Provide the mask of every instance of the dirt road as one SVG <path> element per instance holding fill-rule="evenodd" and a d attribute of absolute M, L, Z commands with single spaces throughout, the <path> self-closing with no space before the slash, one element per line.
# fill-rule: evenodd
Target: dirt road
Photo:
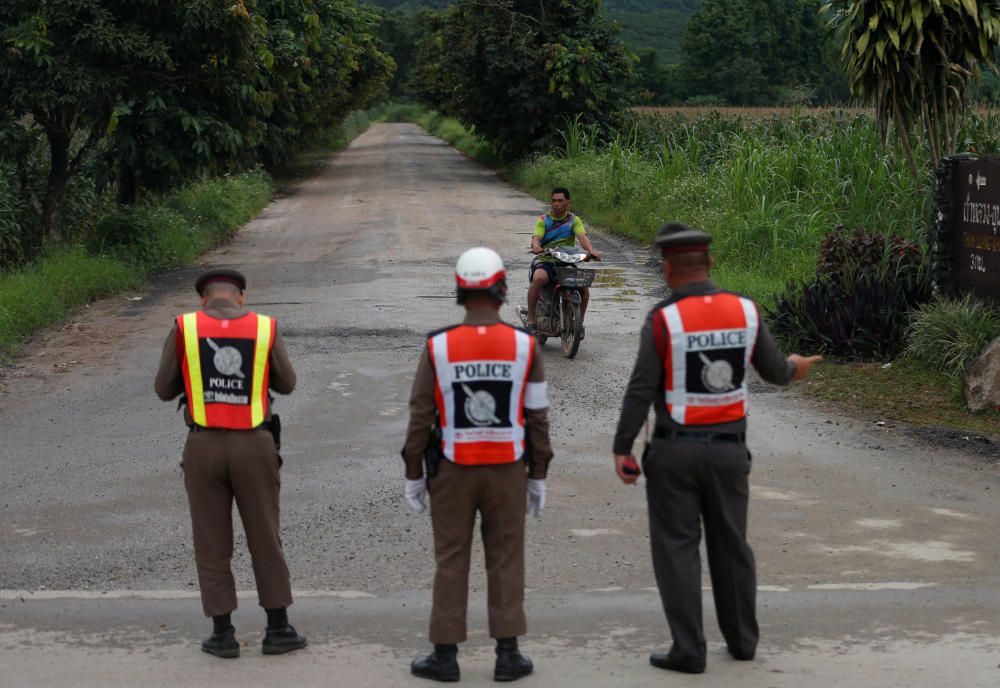
<path fill-rule="evenodd" d="M 413 685 L 407 661 L 424 649 L 432 570 L 429 521 L 403 505 L 401 447 L 410 383 L 425 331 L 457 320 L 451 268 L 462 249 L 481 243 L 505 256 L 514 298 L 504 314 L 511 321 L 527 287 L 529 232 L 543 206 L 411 124 L 376 124 L 312 179 L 272 204 L 231 243 L 206 257 L 203 263 L 239 267 L 250 277 L 249 303 L 278 319 L 301 380 L 295 394 L 276 403 L 285 421 L 282 528 L 298 600 L 291 615 L 313 644 L 298 656 L 264 660 L 255 652 L 264 618 L 251 594 L 233 619 L 248 651 L 238 662 L 219 662 L 196 649 L 206 624 L 199 614 L 187 507 L 177 460 L 186 431 L 178 415 L 152 393 L 152 376 L 172 316 L 195 306 L 194 268 L 165 275 L 147 291 L 94 304 L 70 324 L 37 340 L 0 380 L 0 668 L 6 685 L 242 685 L 277 678 L 302 685 Z M 643 491 L 619 484 L 609 467 L 611 437 L 642 318 L 663 292 L 648 250 L 612 237 L 593 235 L 605 255 L 580 355 L 569 362 L 549 343 L 547 357 L 556 457 L 549 480 L 550 506 L 528 532 L 529 625 L 523 646 L 539 669 L 524 685 L 631 685 L 854 686 L 1000 686 L 1000 503 L 997 459 L 924 445 L 897 428 L 825 415 L 791 393 L 756 385 L 750 442 L 754 453 L 750 537 L 759 561 L 761 644 L 757 662 L 736 664 L 724 653 L 706 588 L 709 671 L 699 679 L 669 675 L 648 666 L 645 655 L 668 644 L 649 561 Z M 475 572 L 471 638 L 461 655 L 465 684 L 492 684 L 482 598 L 485 576 Z M 241 589 L 253 590 L 242 537 L 234 564 Z"/>

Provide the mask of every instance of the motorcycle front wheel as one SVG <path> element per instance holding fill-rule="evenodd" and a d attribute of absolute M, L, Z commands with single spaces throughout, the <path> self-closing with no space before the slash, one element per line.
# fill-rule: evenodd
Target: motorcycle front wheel
<path fill-rule="evenodd" d="M 562 304 L 562 319 L 561 346 L 564 356 L 570 359 L 574 358 L 577 353 L 581 342 L 580 335 L 582 327 L 581 310 L 580 304 L 565 299 Z"/>

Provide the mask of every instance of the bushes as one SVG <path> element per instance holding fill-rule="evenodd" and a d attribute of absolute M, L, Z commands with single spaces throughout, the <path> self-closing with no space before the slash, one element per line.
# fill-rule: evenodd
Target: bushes
<path fill-rule="evenodd" d="M 270 178 L 263 172 L 259 171 L 210 180 L 188 186 L 151 205 L 120 209 L 98 222 L 87 242 L 88 248 L 93 252 L 116 257 L 147 272 L 159 271 L 189 263 L 206 250 L 218 244 L 237 228 L 248 221 L 268 203 L 271 192 Z"/>
<path fill-rule="evenodd" d="M 959 299 L 938 298 L 917 308 L 913 313 L 905 353 L 906 357 L 933 369 L 945 372 L 954 377 L 960 376 L 966 363 L 980 354 L 989 342 L 1000 335 L 1000 312 L 969 295 Z"/>
<path fill-rule="evenodd" d="M 84 239 L 84 245 L 62 249 L 42 257 L 35 263 L 15 272 L 0 275 L 0 356 L 12 353 L 23 339 L 37 330 L 60 320 L 74 307 L 137 285 L 149 274 L 191 262 L 204 251 L 218 244 L 251 218 L 270 201 L 272 187 L 269 176 L 262 170 L 195 183 L 143 206 L 118 210 L 99 221 Z"/>
<path fill-rule="evenodd" d="M 904 344 L 910 310 L 931 298 L 931 286 L 919 247 L 901 238 L 873 234 L 860 229 L 850 232 L 839 226 L 824 241 L 815 279 L 793 284 L 768 313 L 768 320 L 774 332 L 789 348 L 857 359 L 889 359 L 899 353 Z"/>

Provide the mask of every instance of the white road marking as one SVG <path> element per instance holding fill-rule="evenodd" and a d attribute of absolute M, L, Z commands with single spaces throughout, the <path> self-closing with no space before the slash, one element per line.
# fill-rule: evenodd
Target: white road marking
<path fill-rule="evenodd" d="M 880 529 L 898 528 L 902 526 L 902 521 L 898 519 L 861 519 L 855 521 L 855 524 L 863 528 Z"/>
<path fill-rule="evenodd" d="M 980 520 L 977 516 L 945 508 L 931 507 L 930 510 L 934 514 L 947 517 L 965 520 Z"/>
<path fill-rule="evenodd" d="M 766 500 L 792 502 L 804 505 L 811 505 L 819 503 L 816 500 L 804 497 L 792 491 L 783 491 L 771 488 L 767 488 L 757 485 L 752 485 L 750 489 L 752 495 L 757 499 L 762 499 Z"/>
<path fill-rule="evenodd" d="M 936 587 L 935 583 L 899 582 L 872 582 L 870 583 L 837 583 L 817 584 L 809 585 L 808 590 L 841 590 L 864 591 L 891 591 L 895 590 L 904 591 L 915 590 L 930 587 Z"/>
<path fill-rule="evenodd" d="M 573 529 L 569 531 L 572 536 L 579 537 L 591 537 L 603 535 L 614 535 L 621 534 L 619 530 L 599 528 L 597 529 Z"/>
<path fill-rule="evenodd" d="M 835 555 L 855 553 L 868 553 L 891 558 L 930 562 L 970 562 L 976 560 L 976 552 L 957 549 L 952 543 L 941 541 L 911 542 L 893 542 L 881 540 L 868 545 L 839 545 L 819 544 L 812 547 L 815 552 Z"/>
<path fill-rule="evenodd" d="M 131 598 L 163 600 L 199 599 L 200 595 L 199 590 L 110 590 L 106 591 L 92 590 L 0 590 L 0 600 L 21 600 L 88 599 L 127 599 Z M 335 598 L 352 600 L 376 598 L 377 596 L 366 592 L 350 590 L 334 591 L 301 590 L 292 592 L 295 598 Z M 257 599 L 256 591 L 238 591 L 237 597 L 241 599 Z"/>

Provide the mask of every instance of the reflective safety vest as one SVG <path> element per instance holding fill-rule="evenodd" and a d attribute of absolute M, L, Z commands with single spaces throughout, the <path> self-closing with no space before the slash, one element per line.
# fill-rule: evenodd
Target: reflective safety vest
<path fill-rule="evenodd" d="M 547 408 L 545 382 L 527 383 L 535 354 L 535 341 L 532 336 L 504 323 L 488 325 L 460 325 L 429 335 L 428 350 L 436 379 L 435 395 L 442 438 L 442 452 L 447 459 L 462 465 L 485 465 L 517 462 L 523 457 L 525 444 L 524 408 Z"/>
<path fill-rule="evenodd" d="M 177 317 L 177 327 L 183 347 L 182 368 L 189 412 L 193 422 L 200 427 L 249 430 L 260 426 L 265 421 L 268 396 L 269 360 L 274 340 L 276 323 L 272 318 L 251 312 L 237 319 L 217 319 L 200 311 Z"/>
<path fill-rule="evenodd" d="M 666 332 L 664 363 L 665 402 L 668 413 L 675 422 L 685 425 L 705 425 L 726 423 L 741 420 L 747 415 L 749 398 L 746 376 L 752 357 L 759 327 L 759 318 L 756 304 L 751 300 L 735 294 L 722 292 L 709 295 L 687 296 L 665 306 L 657 314 L 664 324 Z"/>

